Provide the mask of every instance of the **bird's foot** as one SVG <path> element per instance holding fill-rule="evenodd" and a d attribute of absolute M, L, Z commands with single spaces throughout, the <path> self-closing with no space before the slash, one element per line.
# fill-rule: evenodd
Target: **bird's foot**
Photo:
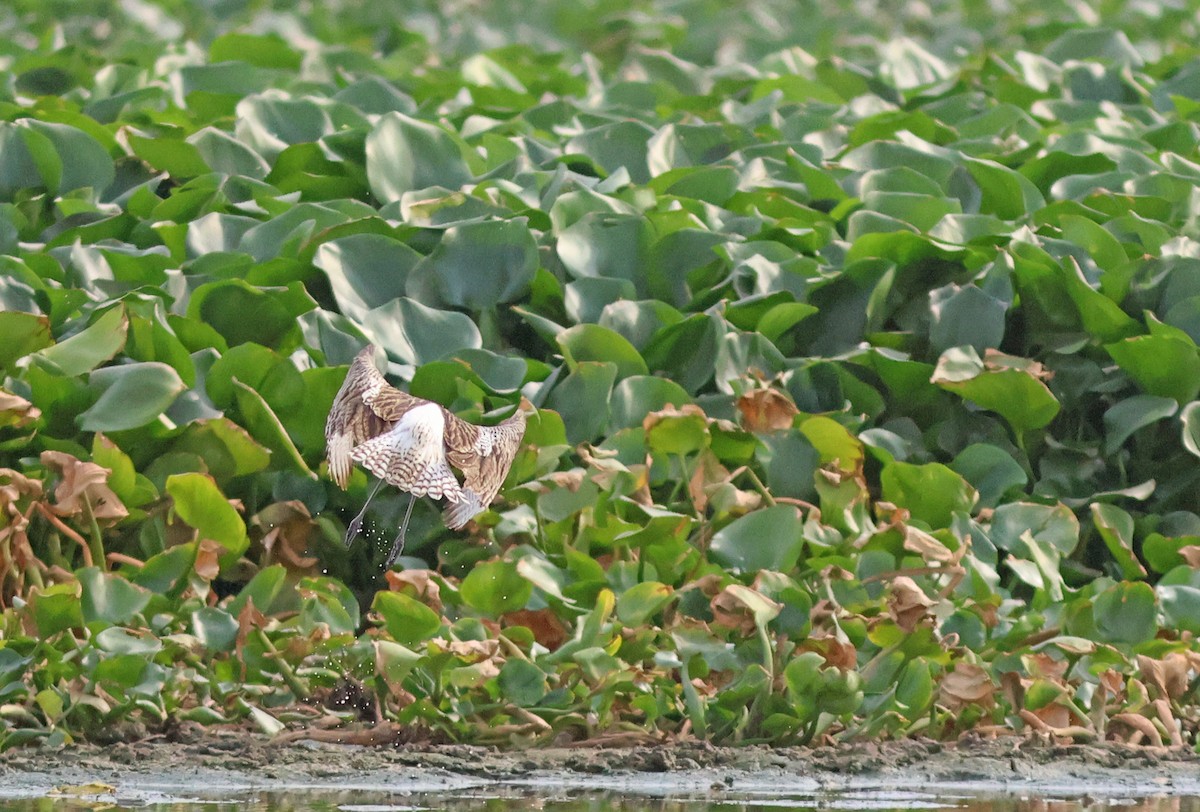
<path fill-rule="evenodd" d="M 350 547 L 360 532 L 362 523 L 362 516 L 354 518 L 350 523 L 347 529 L 344 539 L 344 543 L 347 548 Z"/>
<path fill-rule="evenodd" d="M 385 570 L 390 570 L 395 562 L 402 552 L 406 541 L 406 532 L 401 531 L 395 539 L 391 550 L 385 564 Z"/>

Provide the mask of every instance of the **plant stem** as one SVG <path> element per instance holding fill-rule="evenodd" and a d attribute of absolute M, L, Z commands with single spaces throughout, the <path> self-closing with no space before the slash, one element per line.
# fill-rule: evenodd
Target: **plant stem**
<path fill-rule="evenodd" d="M 298 699 L 305 699 L 310 695 L 307 688 L 295 673 L 291 666 L 275 647 L 266 634 L 262 629 L 255 629 L 256 633 L 260 642 L 266 650 L 269 657 L 273 660 L 280 675 Z"/>
<path fill-rule="evenodd" d="M 89 547 L 94 564 L 103 570 L 108 571 L 108 563 L 105 555 L 100 528 L 93 511 L 90 499 L 86 492 L 82 494 L 85 516 L 90 525 L 91 536 L 89 540 Z"/>
<path fill-rule="evenodd" d="M 773 507 L 777 504 L 776 501 L 764 484 L 754 471 L 748 466 L 743 466 L 744 473 L 750 478 L 751 482 L 755 488 L 760 494 L 768 507 Z"/>

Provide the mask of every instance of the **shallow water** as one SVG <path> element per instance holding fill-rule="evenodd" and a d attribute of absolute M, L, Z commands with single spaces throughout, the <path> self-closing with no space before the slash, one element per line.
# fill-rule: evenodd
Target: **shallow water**
<path fill-rule="evenodd" d="M 100 812 L 104 810 L 138 809 L 167 812 L 407 812 L 411 810 L 446 810 L 450 812 L 533 810 L 540 812 L 772 812 L 787 810 L 858 812 L 921 812 L 928 810 L 968 812 L 1200 812 L 1200 796 L 1156 796 L 1096 799 L 1082 793 L 1079 797 L 1022 795 L 986 796 L 908 792 L 781 793 L 730 791 L 716 785 L 708 793 L 664 797 L 590 790 L 554 790 L 492 787 L 448 792 L 393 793 L 361 790 L 258 791 L 212 798 L 193 793 L 177 796 L 161 793 L 127 796 L 101 784 L 78 787 L 61 787 L 52 794 L 38 798 L 0 800 L 0 812 Z"/>

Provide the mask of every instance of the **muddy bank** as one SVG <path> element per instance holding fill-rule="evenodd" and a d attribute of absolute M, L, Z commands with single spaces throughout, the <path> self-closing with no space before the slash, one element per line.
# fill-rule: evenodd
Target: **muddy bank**
<path fill-rule="evenodd" d="M 219 796 L 250 790 L 295 789 L 361 789 L 411 793 L 456 790 L 492 785 L 611 789 L 656 795 L 733 792 L 807 793 L 844 790 L 903 789 L 931 791 L 1018 792 L 1115 797 L 1158 794 L 1200 794 L 1200 758 L 1190 752 L 1106 745 L 1062 746 L 1019 738 L 945 744 L 915 741 L 818 748 L 718 748 L 699 743 L 652 747 L 535 749 L 516 752 L 465 746 L 401 746 L 365 747 L 303 741 L 280 744 L 246 733 L 208 735 L 192 743 L 149 741 L 104 746 L 82 745 L 60 750 L 24 749 L 0 754 L 0 797 L 30 797 L 65 787 L 98 784 L 125 798 L 168 795 Z"/>

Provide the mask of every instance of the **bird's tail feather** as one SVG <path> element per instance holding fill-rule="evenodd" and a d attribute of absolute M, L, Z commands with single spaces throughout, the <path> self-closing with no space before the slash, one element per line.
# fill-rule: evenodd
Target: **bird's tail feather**
<path fill-rule="evenodd" d="M 461 529 L 467 522 L 484 509 L 478 494 L 468 488 L 464 488 L 461 493 L 461 497 L 458 501 L 448 504 L 443 513 L 443 518 L 447 527 L 453 530 Z"/>

